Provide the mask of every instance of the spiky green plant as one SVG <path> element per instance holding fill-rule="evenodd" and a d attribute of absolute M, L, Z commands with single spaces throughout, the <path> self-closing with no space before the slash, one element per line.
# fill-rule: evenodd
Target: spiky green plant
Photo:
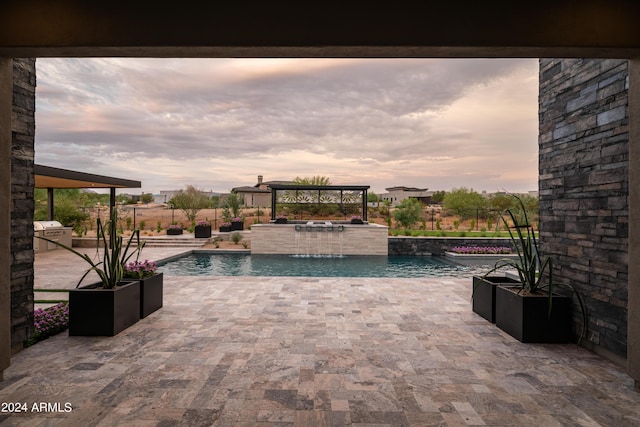
<path fill-rule="evenodd" d="M 125 246 L 123 237 L 117 233 L 117 222 L 118 218 L 116 209 L 112 209 L 110 220 L 104 225 L 99 217 L 97 220 L 97 243 L 96 256 L 100 250 L 101 242 L 104 249 L 103 254 L 102 261 L 96 262 L 88 255 L 77 251 L 72 248 L 61 243 L 47 238 L 38 236 L 38 238 L 50 242 L 75 254 L 87 262 L 90 265 L 75 287 L 79 287 L 82 282 L 91 271 L 95 271 L 98 275 L 101 281 L 102 287 L 106 289 L 112 289 L 122 280 L 124 273 L 126 264 L 133 255 L 140 252 L 144 246 L 145 242 L 140 243 L 139 230 L 135 230 L 130 237 Z M 136 244 L 136 249 L 129 252 L 135 238 Z"/>
<path fill-rule="evenodd" d="M 564 283 L 554 283 L 553 276 L 553 262 L 551 257 L 541 258 L 534 229 L 529 221 L 526 208 L 521 198 L 513 194 L 509 194 L 517 200 L 520 209 L 518 213 L 511 209 L 506 209 L 500 218 L 508 232 L 517 254 L 517 259 L 502 259 L 497 261 L 492 269 L 485 273 L 484 277 L 498 270 L 509 268 L 515 270 L 518 274 L 520 282 L 520 292 L 526 292 L 532 294 L 546 293 L 548 297 L 548 315 L 551 317 L 554 286 L 562 286 L 569 289 L 576 297 L 581 310 L 582 324 L 582 329 L 579 340 L 584 336 L 585 330 L 587 324 L 586 311 L 582 298 L 573 285 Z"/>
<path fill-rule="evenodd" d="M 553 285 L 553 263 L 550 257 L 541 260 L 539 253 L 538 244 L 533 226 L 529 223 L 527 213 L 519 196 L 513 195 L 522 208 L 521 213 L 518 214 L 511 209 L 506 209 L 500 218 L 505 227 L 516 250 L 517 259 L 502 259 L 496 262 L 495 266 L 486 275 L 503 268 L 511 268 L 517 270 L 521 285 L 521 290 L 531 293 L 539 293 L 545 291 L 551 296 Z M 547 285 L 543 284 L 544 278 L 548 278 Z"/>

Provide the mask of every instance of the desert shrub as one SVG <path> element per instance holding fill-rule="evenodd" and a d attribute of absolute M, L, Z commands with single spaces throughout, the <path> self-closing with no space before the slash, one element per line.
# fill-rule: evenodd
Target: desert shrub
<path fill-rule="evenodd" d="M 242 233 L 236 232 L 232 234 L 231 239 L 234 244 L 238 244 L 242 239 L 243 238 L 241 234 Z"/>

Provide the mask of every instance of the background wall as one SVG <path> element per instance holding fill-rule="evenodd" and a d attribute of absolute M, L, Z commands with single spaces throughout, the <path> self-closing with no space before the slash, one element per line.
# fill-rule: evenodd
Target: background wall
<path fill-rule="evenodd" d="M 629 214 L 628 183 L 629 122 L 627 109 L 628 99 L 628 61 L 622 60 L 571 59 L 540 59 L 539 124 L 539 156 L 540 236 L 541 250 L 555 259 L 554 275 L 558 282 L 573 284 L 586 299 L 589 317 L 587 344 L 595 350 L 624 358 L 627 351 L 628 247 Z"/>
<path fill-rule="evenodd" d="M 443 256 L 445 251 L 450 251 L 453 247 L 460 246 L 472 246 L 479 247 L 500 246 L 513 248 L 512 241 L 508 238 L 474 238 L 442 237 L 408 237 L 398 236 L 388 238 L 389 255 L 424 255 Z"/>

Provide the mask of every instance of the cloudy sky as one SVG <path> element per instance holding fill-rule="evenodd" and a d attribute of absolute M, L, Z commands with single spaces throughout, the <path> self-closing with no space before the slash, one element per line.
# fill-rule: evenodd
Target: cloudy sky
<path fill-rule="evenodd" d="M 370 185 L 373 192 L 383 193 L 387 187 L 404 185 L 440 190 L 465 187 L 480 191 L 528 191 L 537 189 L 537 117 L 538 61 L 532 59 L 89 59 L 37 59 L 36 126 L 36 160 L 39 164 L 142 181 L 142 189 L 127 191 L 133 193 L 178 189 L 190 184 L 205 190 L 228 192 L 232 187 L 256 184 L 258 174 L 268 181 L 320 175 L 329 177 L 333 184 Z"/>

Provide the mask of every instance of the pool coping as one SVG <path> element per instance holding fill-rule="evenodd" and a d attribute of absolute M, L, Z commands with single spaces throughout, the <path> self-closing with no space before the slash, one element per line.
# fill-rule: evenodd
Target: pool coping
<path fill-rule="evenodd" d="M 176 254 L 163 258 L 157 259 L 155 263 L 161 264 L 165 263 L 196 253 L 205 253 L 203 254 L 212 253 L 219 253 L 223 254 L 228 253 L 232 253 L 251 254 L 250 249 L 188 249 L 183 252 Z"/>

